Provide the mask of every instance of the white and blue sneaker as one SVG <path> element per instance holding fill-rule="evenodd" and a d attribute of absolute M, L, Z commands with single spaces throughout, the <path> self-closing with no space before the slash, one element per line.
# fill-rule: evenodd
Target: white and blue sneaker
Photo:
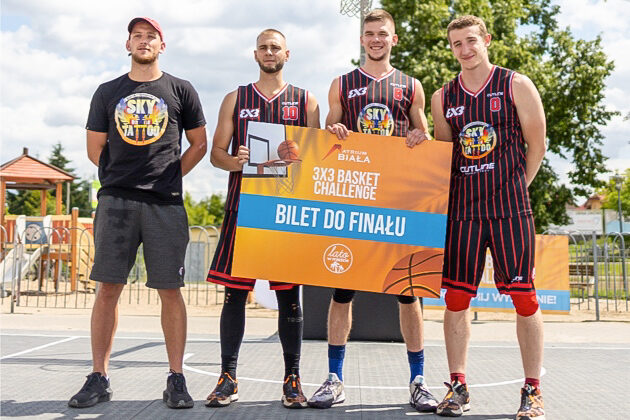
<path fill-rule="evenodd" d="M 410 392 L 410 405 L 420 412 L 435 412 L 437 408 L 438 402 L 437 400 L 426 387 L 424 383 L 424 377 L 421 375 L 417 375 L 409 386 Z"/>
<path fill-rule="evenodd" d="M 315 408 L 330 408 L 334 404 L 343 403 L 345 400 L 344 386 L 335 373 L 329 373 L 326 380 L 308 401 L 308 406 Z"/>

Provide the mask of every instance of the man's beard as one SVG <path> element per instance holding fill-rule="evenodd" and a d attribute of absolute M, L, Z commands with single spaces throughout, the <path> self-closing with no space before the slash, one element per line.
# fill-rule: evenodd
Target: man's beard
<path fill-rule="evenodd" d="M 366 54 L 370 59 L 370 60 L 378 62 L 381 61 L 385 60 L 387 56 L 387 54 L 384 54 L 379 57 L 375 57 L 366 52 Z"/>
<path fill-rule="evenodd" d="M 160 53 L 156 53 L 152 55 L 147 57 L 148 56 L 137 56 L 133 54 L 132 55 L 132 60 L 138 64 L 145 65 L 154 63 L 158 58 L 159 54 Z"/>
<path fill-rule="evenodd" d="M 278 72 L 283 69 L 284 64 L 284 60 L 271 67 L 267 66 L 266 66 L 261 62 L 257 60 L 259 66 L 262 71 L 269 74 L 273 74 Z"/>

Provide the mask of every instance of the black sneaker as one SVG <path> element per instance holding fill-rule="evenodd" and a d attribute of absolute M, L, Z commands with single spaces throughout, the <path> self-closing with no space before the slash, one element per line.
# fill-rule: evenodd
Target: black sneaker
<path fill-rule="evenodd" d="M 95 405 L 100 402 L 110 401 L 112 397 L 113 392 L 110 386 L 109 380 L 104 377 L 100 372 L 94 372 L 87 376 L 87 379 L 80 391 L 71 398 L 68 403 L 68 407 L 81 408 L 90 407 Z"/>
<path fill-rule="evenodd" d="M 171 372 L 167 379 L 167 386 L 163 393 L 163 400 L 169 408 L 173 408 L 177 409 L 182 408 L 191 408 L 194 406 L 194 402 L 187 390 L 184 375 L 180 373 Z"/>
<path fill-rule="evenodd" d="M 214 390 L 207 397 L 205 405 L 209 407 L 223 407 L 228 405 L 232 402 L 238 400 L 238 381 L 233 379 L 227 372 L 223 372 L 219 378 L 218 382 Z"/>
<path fill-rule="evenodd" d="M 301 386 L 300 378 L 296 374 L 292 374 L 287 376 L 284 382 L 283 387 L 283 395 L 281 399 L 284 407 L 289 408 L 307 408 L 307 400 L 303 393 Z"/>
<path fill-rule="evenodd" d="M 468 390 L 466 384 L 462 384 L 456 381 L 451 384 L 446 382 L 444 383 L 448 388 L 449 390 L 443 400 L 437 407 L 436 412 L 439 416 L 455 417 L 459 417 L 466 411 L 470 411 L 470 400 Z"/>

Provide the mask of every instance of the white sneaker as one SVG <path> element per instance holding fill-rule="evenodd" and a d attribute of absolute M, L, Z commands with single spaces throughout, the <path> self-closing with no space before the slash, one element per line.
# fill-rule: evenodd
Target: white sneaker
<path fill-rule="evenodd" d="M 424 377 L 420 375 L 417 375 L 409 386 L 410 392 L 410 405 L 420 412 L 435 412 L 438 404 L 437 400 L 424 385 Z"/>
<path fill-rule="evenodd" d="M 344 385 L 343 384 L 335 373 L 329 373 L 327 379 L 313 395 L 308 401 L 308 406 L 315 408 L 329 408 L 334 404 L 341 403 L 345 401 Z"/>

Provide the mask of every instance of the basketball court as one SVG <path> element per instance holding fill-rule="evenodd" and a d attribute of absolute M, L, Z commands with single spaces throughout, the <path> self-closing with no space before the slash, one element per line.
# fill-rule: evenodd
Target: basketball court
<path fill-rule="evenodd" d="M 347 418 L 352 419 L 408 418 L 412 415 L 438 419 L 436 415 L 416 413 L 408 404 L 408 367 L 403 343 L 349 342 L 344 366 L 347 401 L 328 410 L 286 410 L 280 403 L 283 360 L 273 318 L 250 318 L 239 360 L 239 401 L 228 408 L 209 409 L 202 404 L 216 383 L 220 367 L 220 345 L 218 339 L 218 317 L 192 318 L 185 359 L 185 372 L 189 391 L 195 400 L 194 409 L 177 411 L 166 408 L 161 399 L 168 369 L 165 351 L 157 317 L 136 317 L 130 321 L 122 317 L 111 360 L 110 373 L 114 395 L 113 401 L 82 410 L 67 408 L 67 401 L 81 386 L 91 367 L 89 333 L 74 326 L 89 324 L 89 314 L 65 315 L 69 321 L 57 331 L 45 331 L 46 317 L 42 314 L 2 316 L 1 347 L 1 413 L 3 418 L 74 419 L 112 418 L 275 419 Z M 550 318 L 546 326 L 546 343 L 543 384 L 548 419 L 618 419 L 627 418 L 630 404 L 624 396 L 630 376 L 630 324 L 622 322 L 594 323 L 559 323 Z M 464 418 L 475 419 L 512 419 L 519 404 L 518 394 L 522 381 L 519 351 L 514 340 L 513 323 L 484 321 L 473 325 L 473 339 L 470 350 L 468 375 L 473 409 Z M 441 384 L 448 372 L 440 321 L 426 321 L 426 375 L 429 387 L 440 400 L 447 389 Z M 307 340 L 303 344 L 301 373 L 305 395 L 310 396 L 325 378 L 327 367 L 327 347 L 324 341 Z M 206 328 L 209 334 L 200 334 Z"/>

